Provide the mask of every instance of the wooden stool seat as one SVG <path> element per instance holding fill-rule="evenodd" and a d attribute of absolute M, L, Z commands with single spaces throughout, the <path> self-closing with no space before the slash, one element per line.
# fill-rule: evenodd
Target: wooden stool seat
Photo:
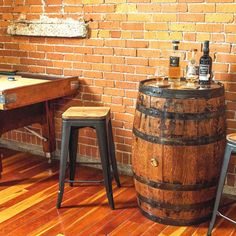
<path fill-rule="evenodd" d="M 71 107 L 65 111 L 62 115 L 62 118 L 65 119 L 101 119 L 110 118 L 110 108 L 108 107 Z"/>
<path fill-rule="evenodd" d="M 226 138 L 228 142 L 229 141 L 231 143 L 236 145 L 236 133 L 231 133 L 233 134 L 228 134 Z"/>
<path fill-rule="evenodd" d="M 97 136 L 100 155 L 103 174 L 105 187 L 109 205 L 110 205 L 111 209 L 114 209 L 113 193 L 112 188 L 112 177 L 114 176 L 117 186 L 120 187 L 120 182 L 117 167 L 115 155 L 115 148 L 113 139 L 110 112 L 110 107 L 71 107 L 62 114 L 62 138 L 60 162 L 59 183 L 59 187 L 57 203 L 57 208 L 60 208 L 63 196 L 64 190 L 64 186 L 65 182 L 69 182 L 72 187 L 74 182 L 99 182 L 97 181 L 79 180 L 75 180 L 76 157 L 78 152 L 78 141 L 79 131 L 81 128 L 88 127 L 95 129 Z M 70 172 L 69 180 L 65 180 L 66 167 L 68 154 L 69 154 L 69 174 Z"/>

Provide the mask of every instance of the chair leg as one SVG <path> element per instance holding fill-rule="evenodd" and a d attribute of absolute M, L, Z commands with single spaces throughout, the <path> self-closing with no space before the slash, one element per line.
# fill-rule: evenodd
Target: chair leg
<path fill-rule="evenodd" d="M 112 188 L 111 175 L 110 165 L 109 162 L 108 145 L 107 134 L 106 125 L 106 121 L 102 121 L 99 125 L 96 126 L 96 132 L 97 134 L 99 147 L 100 155 L 102 166 L 106 191 L 107 196 L 109 204 L 112 210 L 113 208 L 114 210 L 114 204 Z"/>
<path fill-rule="evenodd" d="M 226 147 L 223 162 L 221 171 L 218 185 L 215 202 L 214 205 L 212 216 L 209 226 L 207 234 L 207 236 L 210 236 L 214 226 L 218 209 L 222 193 L 225 181 L 225 179 L 227 171 L 230 158 L 232 150 L 232 148 L 231 146 L 227 144 Z"/>
<path fill-rule="evenodd" d="M 118 172 L 116 159 L 115 154 L 115 148 L 114 141 L 113 137 L 112 130 L 111 120 L 109 120 L 108 125 L 108 139 L 109 147 L 109 151 L 111 162 L 112 167 L 114 176 L 114 178 L 118 187 L 120 187 L 121 186 Z"/>
<path fill-rule="evenodd" d="M 79 128 L 72 128 L 71 131 L 70 135 L 69 148 L 69 161 L 70 179 L 70 186 L 73 186 L 73 182 L 75 178 L 76 164 L 77 149 L 78 143 L 78 138 Z"/>
<path fill-rule="evenodd" d="M 59 181 L 59 187 L 57 203 L 56 207 L 59 208 L 61 207 L 61 204 L 63 196 L 64 190 L 65 178 L 66 168 L 68 153 L 69 144 L 70 130 L 71 127 L 70 126 L 67 122 L 63 120 L 62 125 L 62 136 L 61 151 L 60 162 Z"/>

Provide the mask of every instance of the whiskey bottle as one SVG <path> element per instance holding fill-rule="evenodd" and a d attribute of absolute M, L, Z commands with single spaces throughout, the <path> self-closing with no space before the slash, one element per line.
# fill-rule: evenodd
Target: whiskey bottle
<path fill-rule="evenodd" d="M 199 64 L 199 84 L 206 85 L 211 83 L 212 71 L 212 59 L 209 55 L 209 41 L 204 41 L 203 48 L 203 54 L 200 59 Z"/>
<path fill-rule="evenodd" d="M 173 51 L 171 55 L 170 54 L 169 63 L 169 79 L 175 81 L 180 80 L 181 75 L 180 64 L 180 56 L 178 52 L 179 41 L 175 40 L 173 42 L 172 40 L 173 50 Z"/>

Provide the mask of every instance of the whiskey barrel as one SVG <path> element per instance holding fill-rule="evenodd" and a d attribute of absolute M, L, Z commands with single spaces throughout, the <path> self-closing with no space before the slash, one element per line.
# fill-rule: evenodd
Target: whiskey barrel
<path fill-rule="evenodd" d="M 200 223 L 209 219 L 212 212 L 220 170 L 224 153 L 226 129 L 224 87 L 221 83 L 213 83 L 207 87 L 196 86 L 195 88 L 189 89 L 180 86 L 176 88 L 166 87 L 157 87 L 155 79 L 140 81 L 139 91 L 135 113 L 133 128 L 132 163 L 135 187 L 137 194 L 138 205 L 143 215 L 152 220 L 160 223 L 174 225 L 191 225 Z"/>

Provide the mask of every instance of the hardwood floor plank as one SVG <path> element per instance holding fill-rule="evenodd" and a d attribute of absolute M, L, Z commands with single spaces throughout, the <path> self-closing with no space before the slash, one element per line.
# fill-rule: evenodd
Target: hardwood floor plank
<path fill-rule="evenodd" d="M 230 236 L 236 236 L 236 229 L 234 229 L 232 233 L 231 232 Z"/>
<path fill-rule="evenodd" d="M 29 211 L 26 211 L 22 212 L 16 216 L 9 221 L 5 221 L 5 222 L 0 224 L 0 235 L 8 235 L 8 236 L 13 232 L 17 232 L 17 234 L 14 234 L 20 236 L 20 231 L 19 233 L 16 229 L 22 225 L 25 224 L 30 224 L 30 219 L 31 219 L 38 216 L 42 215 L 42 212 L 40 212 L 37 210 L 33 210 Z M 25 232 L 24 233 L 25 235 Z"/>
<path fill-rule="evenodd" d="M 47 210 L 49 211 L 43 211 L 39 208 L 37 208 L 37 206 L 30 208 L 27 211 L 33 210 L 35 207 L 38 211 L 39 209 L 41 213 L 32 218 L 29 218 L 28 221 L 23 224 L 19 225 L 14 231 L 11 229 L 11 234 L 14 235 L 19 234 L 24 235 L 25 232 L 29 232 L 28 234 L 36 229 L 41 227 L 41 226 L 46 224 L 54 219 L 56 222 L 60 222 L 60 216 L 57 209 L 55 207 L 55 198 L 53 198 L 54 200 L 54 204 Z M 72 195 L 78 197 L 78 199 L 82 199 L 87 196 L 86 193 L 79 193 L 78 192 L 79 196 L 76 195 L 76 192 L 73 192 Z M 75 209 L 74 208 L 70 209 L 70 207 L 68 211 L 68 209 L 64 211 L 65 213 L 63 214 L 68 214 L 69 216 L 73 216 L 74 218 L 74 215 L 72 214 Z M 12 221 L 11 223 L 10 221 L 10 227 L 11 225 Z M 50 197 L 48 200 L 51 199 Z M 47 201 L 47 199 L 44 200 Z M 73 219 L 72 217 L 70 218 Z"/>
<path fill-rule="evenodd" d="M 11 186 L 23 184 L 25 180 L 27 183 L 30 182 L 34 183 L 37 178 L 38 178 L 39 181 L 42 181 L 42 179 L 40 179 L 40 176 L 35 176 L 38 175 L 42 175 L 42 172 L 45 172 L 45 178 L 47 178 L 54 174 L 52 173 L 58 171 L 55 167 L 53 168 L 47 168 L 48 166 L 48 164 L 44 162 L 40 162 L 34 163 L 34 162 L 29 163 L 29 165 L 34 168 L 32 168 L 23 174 L 20 173 L 19 170 L 14 170 L 8 173 L 9 174 L 4 174 L 4 175 L 1 179 L 1 186 L 0 190 L 10 187 Z M 49 171 L 51 174 L 50 176 L 48 173 Z"/>
<path fill-rule="evenodd" d="M 89 214 L 88 209 L 89 208 L 85 206 L 90 206 L 91 209 L 94 210 L 96 209 L 95 205 L 99 205 L 100 199 L 105 199 L 102 201 L 106 202 L 107 200 L 102 186 L 102 190 L 91 195 L 91 192 L 81 192 L 86 195 L 84 197 L 77 202 L 77 199 L 74 199 L 74 206 L 77 206 L 73 208 L 69 207 L 70 208 L 63 208 L 63 207 L 59 210 L 57 212 L 58 216 L 61 220 L 59 222 L 57 217 L 57 219 L 55 218 L 50 221 L 49 221 L 42 226 L 33 231 L 33 235 L 37 234 L 41 234 L 45 232 L 58 225 L 60 229 L 62 225 L 65 229 L 76 223 L 74 222 L 84 218 L 85 216 L 86 218 L 86 214 Z M 73 216 L 73 214 L 76 214 L 76 217 Z"/>
<path fill-rule="evenodd" d="M 144 233 L 155 224 L 155 223 L 149 220 L 145 221 L 143 222 L 145 223 L 140 223 L 136 229 L 135 228 L 131 235 L 134 236 L 138 236 L 143 234 Z"/>
<path fill-rule="evenodd" d="M 32 196 L 4 210 L 0 212 L 0 223 L 1 223 L 8 219 L 13 217 L 19 213 L 34 205 L 48 197 L 53 195 L 54 193 L 55 192 L 49 193 L 47 193 L 51 191 L 49 191 L 53 186 L 47 189 Z"/>
<path fill-rule="evenodd" d="M 47 172 L 42 172 L 37 175 L 33 176 L 33 178 L 37 180 L 33 181 L 31 180 L 33 179 L 27 179 L 22 181 L 22 183 L 19 179 L 19 184 L 17 185 L 11 186 L 2 190 L 1 189 L 0 196 L 0 204 L 2 204 L 10 200 L 15 198 L 20 195 L 28 191 L 27 188 L 29 188 L 31 185 L 36 184 L 46 178 L 48 178 L 48 176 Z"/>
<path fill-rule="evenodd" d="M 96 215 L 96 221 L 98 221 L 102 219 L 106 214 L 112 211 L 108 205 L 107 199 L 105 195 L 104 196 L 103 201 L 99 204 L 93 205 L 95 204 L 89 204 L 89 203 L 84 207 L 83 208 L 83 215 L 77 219 L 72 223 L 66 227 L 66 232 L 70 235 L 72 235 L 76 233 L 77 232 L 81 232 L 85 229 L 93 225 L 95 222 L 93 218 L 93 215 Z M 114 190 L 113 195 L 115 199 L 125 191 L 126 190 L 121 188 L 117 188 L 115 189 Z"/>
<path fill-rule="evenodd" d="M 1 191 L 0 194 L 0 205 L 12 199 L 13 199 L 18 196 L 25 193 L 26 192 L 28 191 L 21 186 L 14 186 L 12 187 Z"/>
<path fill-rule="evenodd" d="M 110 233 L 114 230 L 122 223 L 128 220 L 132 215 L 136 214 L 136 211 L 138 211 L 134 208 L 132 208 L 128 210 L 123 210 L 121 214 L 120 214 L 115 218 L 114 218 L 107 222 L 103 225 L 100 228 L 96 233 L 92 235 L 110 235 Z"/>
<path fill-rule="evenodd" d="M 23 170 L 25 165 L 27 165 L 32 162 L 39 162 L 41 161 L 34 158 L 35 159 L 29 159 L 27 163 L 23 160 L 25 160 L 25 158 L 30 157 L 30 154 L 22 153 L 18 153 L 13 156 L 3 160 L 2 165 L 3 163 L 3 171 L 2 173 L 4 174 L 3 177 L 7 174 L 11 174 L 12 170 L 16 171 L 21 170 Z"/>
<path fill-rule="evenodd" d="M 193 235 L 193 234 L 196 230 L 198 227 L 199 226 L 189 226 L 187 227 L 186 227 L 185 231 L 180 235 L 182 236 L 186 236 Z"/>
<path fill-rule="evenodd" d="M 122 235 L 126 236 L 131 235 L 134 230 L 138 227 L 138 224 L 129 220 L 126 221 L 120 225 L 108 235 L 111 236 Z"/>
<path fill-rule="evenodd" d="M 205 236 L 208 228 L 209 222 L 194 226 L 184 227 L 170 226 L 157 223 L 150 220 L 141 214 L 137 206 L 136 192 L 134 188 L 133 179 L 127 176 L 121 176 L 122 188 L 117 188 L 113 182 L 115 210 L 111 210 L 108 204 L 105 189 L 103 185 L 78 185 L 71 187 L 66 183 L 61 210 L 56 209 L 56 205 L 58 186 L 58 173 L 59 165 L 58 161 L 53 161 L 52 165 L 47 164 L 47 160 L 34 155 L 0 148 L 0 154 L 4 156 L 3 160 L 4 170 L 0 186 L 0 235 L 7 236 L 34 236 L 38 235 L 43 236 L 90 236 L 105 235 L 112 236 L 116 235 L 121 236 L 151 236 L 155 235 L 160 236 Z M 235 225 L 217 216 L 217 221 L 212 236 L 236 236 L 236 229 Z M 77 167 L 76 177 L 84 179 L 102 178 L 102 171 L 93 169 L 88 167 Z M 236 204 L 226 206 L 223 212 L 232 218 L 236 218 Z"/>
<path fill-rule="evenodd" d="M 166 225 L 153 222 L 155 223 L 145 231 L 142 235 L 143 236 L 149 236 L 158 235 L 167 227 L 169 226 Z"/>
<path fill-rule="evenodd" d="M 120 205 L 126 201 L 133 199 L 135 194 L 129 189 L 124 189 L 126 190 L 120 193 L 122 194 L 120 194 L 114 198 L 116 209 L 113 211 L 112 211 L 108 208 L 103 212 L 105 213 L 101 215 L 101 219 L 100 220 L 96 218 L 96 220 L 94 223 L 92 219 L 91 222 L 92 223 L 88 225 L 86 229 L 85 227 L 78 235 L 85 235 L 83 236 L 96 234 L 102 229 L 105 224 L 109 224 L 111 221 L 116 219 L 120 214 L 124 214 L 124 208 L 118 206 Z M 89 219 L 86 220 L 89 221 Z M 96 214 L 97 216 L 97 211 Z"/>
<path fill-rule="evenodd" d="M 115 212 L 109 212 L 105 215 L 104 216 L 101 220 L 97 221 L 90 226 L 89 226 L 82 231 L 77 234 L 81 236 L 94 235 L 99 235 L 98 232 L 102 229 L 103 225 L 117 218 L 119 215 L 124 213 L 124 210 L 122 209 L 117 209 L 119 210 L 115 210 Z"/>
<path fill-rule="evenodd" d="M 165 228 L 159 235 L 160 236 L 167 236 L 165 235 L 172 236 L 180 236 L 186 229 L 186 227 L 184 226 L 179 227 L 175 226 L 169 226 Z"/>
<path fill-rule="evenodd" d="M 58 215 L 57 211 L 55 207 L 56 203 L 57 191 L 58 187 L 56 183 L 54 191 L 55 193 L 54 197 L 52 197 L 48 198 L 41 202 L 36 205 L 33 206 L 35 210 L 35 208 L 41 210 L 41 218 L 36 218 L 36 221 L 38 221 L 40 226 L 44 221 L 45 219 L 47 219 L 45 222 L 46 222 L 50 221 L 47 218 L 51 213 L 49 209 L 56 212 L 56 216 Z M 77 203 L 74 201 L 74 197 L 76 199 L 81 199 L 76 197 L 83 192 L 79 191 L 78 192 L 78 188 L 72 188 L 68 185 L 66 185 L 65 190 L 66 193 L 64 197 L 64 202 L 68 200 L 68 198 L 71 203 L 69 201 L 69 205 L 73 206 L 72 202 Z M 46 184 L 50 186 L 50 181 L 54 183 L 56 182 L 55 179 L 58 180 L 58 176 L 56 175 L 54 176 L 49 177 L 48 181 L 45 181 L 30 189 L 32 193 L 32 191 L 43 189 L 44 189 Z M 25 229 L 25 230 L 29 228 L 30 226 L 35 225 L 34 221 L 30 219 L 26 225 L 21 225 L 21 228 Z M 84 195 L 82 199 L 87 198 L 87 195 L 85 198 Z M 84 191 L 87 187 L 83 187 Z M 94 189 L 93 191 L 95 192 L 98 190 Z M 18 227 L 18 231 L 22 231 Z M 12 222 L 10 222 L 10 225 L 12 225 Z M 43 212 L 45 214 L 42 214 L 42 210 Z M 32 208 L 29 208 L 28 211 Z M 61 210 L 63 211 L 63 207 Z M 36 225 L 35 227 L 32 229 L 35 229 Z M 73 192 L 73 193 L 70 192 L 74 191 Z"/>

